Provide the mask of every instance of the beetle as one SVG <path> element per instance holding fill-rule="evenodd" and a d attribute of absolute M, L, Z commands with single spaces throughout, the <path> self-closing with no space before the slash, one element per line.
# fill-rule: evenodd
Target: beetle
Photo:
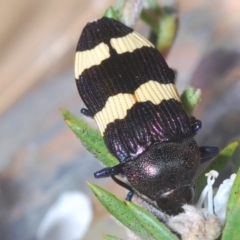
<path fill-rule="evenodd" d="M 216 156 L 219 151 L 217 147 L 199 147 L 193 138 L 201 128 L 201 122 L 193 117 L 189 117 L 182 104 L 174 82 L 175 75 L 173 70 L 169 67 L 157 49 L 146 39 L 134 30 L 115 20 L 104 17 L 86 25 L 81 34 L 77 47 L 75 59 L 75 77 L 78 90 L 81 97 L 87 108 L 82 108 L 81 113 L 96 120 L 101 134 L 109 151 L 118 159 L 119 164 L 115 166 L 104 168 L 94 173 L 95 178 L 110 177 L 116 182 L 130 191 L 126 198 L 130 201 L 134 192 L 145 196 L 163 211 L 168 212 L 178 211 L 182 204 L 191 202 L 194 195 L 194 177 L 200 164 Z M 129 184 L 118 179 L 115 175 L 125 175 Z"/>

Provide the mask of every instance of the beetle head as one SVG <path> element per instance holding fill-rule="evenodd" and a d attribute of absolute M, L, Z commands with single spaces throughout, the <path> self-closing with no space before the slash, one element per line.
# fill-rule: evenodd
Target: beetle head
<path fill-rule="evenodd" d="M 182 204 L 190 202 L 194 195 L 194 191 L 192 182 L 200 162 L 200 154 L 199 149 L 194 139 L 190 138 L 182 141 L 183 142 L 159 143 L 155 143 L 135 159 L 125 163 L 124 172 L 130 184 L 140 193 L 146 196 L 157 203 L 160 209 L 167 212 L 174 212 L 181 207 Z"/>

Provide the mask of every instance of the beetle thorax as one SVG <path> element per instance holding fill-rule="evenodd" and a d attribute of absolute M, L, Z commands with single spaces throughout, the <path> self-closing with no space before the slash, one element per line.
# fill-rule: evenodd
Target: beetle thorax
<path fill-rule="evenodd" d="M 126 162 L 124 168 L 124 172 L 130 184 L 137 190 L 154 201 L 162 194 L 184 186 L 191 186 L 196 171 L 200 161 L 200 152 L 194 139 L 187 139 L 181 142 L 167 143 L 157 143 L 153 145 L 143 153 L 135 160 Z"/>

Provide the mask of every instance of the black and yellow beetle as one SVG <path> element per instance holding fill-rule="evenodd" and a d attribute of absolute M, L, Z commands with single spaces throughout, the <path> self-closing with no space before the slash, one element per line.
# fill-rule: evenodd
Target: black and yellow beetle
<path fill-rule="evenodd" d="M 75 75 L 78 91 L 87 108 L 80 111 L 85 115 L 94 118 L 109 150 L 119 161 L 119 165 L 102 169 L 94 174 L 96 178 L 110 177 L 122 186 L 130 190 L 127 199 L 131 201 L 132 192 L 138 192 L 156 203 L 161 210 L 168 212 L 173 212 L 181 207 L 183 203 L 191 202 L 194 194 L 194 179 L 196 171 L 200 163 L 215 157 L 218 153 L 218 147 L 198 147 L 193 137 L 201 127 L 201 122 L 193 117 L 189 117 L 184 109 L 174 83 L 174 72 L 169 67 L 161 55 L 151 43 L 132 29 L 117 21 L 109 18 L 104 17 L 98 20 L 88 23 L 83 30 L 78 43 L 75 61 Z M 126 184 L 114 176 L 120 174 L 125 175 L 130 185 Z"/>

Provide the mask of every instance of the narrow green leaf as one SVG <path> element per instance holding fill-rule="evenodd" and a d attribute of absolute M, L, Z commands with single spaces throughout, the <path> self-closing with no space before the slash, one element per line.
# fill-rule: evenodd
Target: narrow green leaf
<path fill-rule="evenodd" d="M 122 239 L 114 236 L 108 235 L 102 235 L 102 237 L 106 240 L 122 240 Z"/>
<path fill-rule="evenodd" d="M 238 146 L 238 142 L 233 142 L 223 149 L 220 153 L 212 162 L 201 174 L 198 178 L 195 193 L 195 200 L 198 199 L 203 189 L 206 185 L 207 181 L 205 174 L 212 170 L 217 170 L 215 171 L 221 172 L 222 169 L 224 169 L 228 162 L 231 158 L 235 151 Z"/>
<path fill-rule="evenodd" d="M 118 0 L 116 1 L 115 1 L 113 5 L 112 6 L 112 7 L 114 10 L 118 15 L 122 15 L 122 13 L 126 7 L 126 5 L 128 1 L 129 0 Z"/>
<path fill-rule="evenodd" d="M 240 233 L 239 229 L 240 223 L 240 217 L 239 219 L 240 213 L 240 171 L 238 171 L 238 173 L 236 177 L 229 197 L 227 210 L 226 217 L 226 223 L 223 232 L 222 236 L 222 240 L 226 240 L 230 239 L 232 240 L 236 239 L 236 240 L 240 239 Z"/>
<path fill-rule="evenodd" d="M 239 229 L 240 223 L 240 201 L 239 201 L 235 208 L 231 211 L 231 215 L 228 219 L 225 225 L 222 235 L 222 240 L 239 240 L 240 238 L 240 233 Z"/>
<path fill-rule="evenodd" d="M 239 202 L 240 200 L 240 172 L 239 170 L 235 179 L 229 196 L 228 202 L 227 213 L 227 217 L 229 216 L 231 211 L 233 211 L 233 210 Z"/>
<path fill-rule="evenodd" d="M 158 34 L 159 36 L 157 40 L 156 47 L 165 57 L 170 49 L 175 38 L 176 33 L 177 29 L 177 25 L 176 18 L 169 14 L 164 14 L 161 19 L 160 22 L 159 26 L 159 30 Z"/>
<path fill-rule="evenodd" d="M 65 119 L 66 124 L 69 126 L 71 130 L 75 133 L 82 143 L 86 149 L 90 152 L 100 161 L 105 165 L 109 167 L 113 166 L 119 163 L 117 159 L 110 154 L 104 142 L 102 137 L 98 131 L 92 128 L 86 123 L 82 120 L 79 119 L 72 114 L 68 111 L 64 109 L 61 109 L 61 112 Z"/>
<path fill-rule="evenodd" d="M 120 20 L 117 13 L 113 8 L 114 7 L 109 7 L 105 12 L 103 16 L 106 17 L 114 19 L 120 21 Z"/>
<path fill-rule="evenodd" d="M 131 202 L 129 202 L 127 201 L 126 203 L 129 208 L 135 216 L 137 219 L 144 227 L 153 237 L 154 239 L 165 240 L 177 240 L 178 238 L 162 223 L 158 220 L 150 213 L 146 210 Z"/>
<path fill-rule="evenodd" d="M 156 2 L 157 1 L 149 1 L 150 3 L 150 8 L 148 9 L 143 9 L 141 16 L 142 20 L 146 22 L 151 28 L 150 36 L 150 40 L 156 47 L 161 53 L 164 56 L 166 56 L 172 45 L 173 41 L 174 41 L 177 29 L 177 10 L 174 6 L 161 8 Z"/>
<path fill-rule="evenodd" d="M 154 240 L 153 236 L 148 233 L 148 232 L 135 216 L 129 209 L 125 203 L 115 197 L 115 196 L 103 189 L 98 186 L 91 183 L 88 183 L 88 184 L 95 195 L 102 204 L 108 211 L 111 215 L 112 215 L 124 225 L 132 231 L 141 237 L 145 239 Z"/>
<path fill-rule="evenodd" d="M 155 14 L 154 10 L 150 9 L 146 10 L 148 9 L 143 9 L 140 16 L 142 20 L 150 26 L 151 30 L 152 31 L 154 32 L 156 36 L 155 40 L 151 40 L 150 38 L 150 40 L 156 47 L 157 37 L 157 33 L 159 29 L 159 23 L 160 22 L 156 21 L 156 15 L 155 17 L 156 13 Z"/>
<path fill-rule="evenodd" d="M 184 107 L 188 114 L 191 115 L 193 111 L 196 107 L 200 101 L 201 99 L 201 91 L 200 89 L 196 89 L 193 87 L 189 86 L 182 94 L 181 96 L 181 100 Z"/>

